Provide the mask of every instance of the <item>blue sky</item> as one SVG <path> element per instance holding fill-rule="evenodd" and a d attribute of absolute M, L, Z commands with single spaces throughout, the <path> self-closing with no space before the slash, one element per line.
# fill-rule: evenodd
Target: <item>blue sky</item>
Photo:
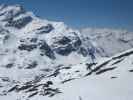
<path fill-rule="evenodd" d="M 69 25 L 69 26 L 78 28 L 89 27 L 102 27 L 117 28 L 121 28 L 132 29 L 133 23 L 133 0 L 0 0 L 0 4 L 4 3 L 5 4 L 20 4 L 24 6 L 27 10 L 32 11 L 37 15 L 41 17 L 41 18 L 50 19 L 48 20 L 62 21 Z"/>

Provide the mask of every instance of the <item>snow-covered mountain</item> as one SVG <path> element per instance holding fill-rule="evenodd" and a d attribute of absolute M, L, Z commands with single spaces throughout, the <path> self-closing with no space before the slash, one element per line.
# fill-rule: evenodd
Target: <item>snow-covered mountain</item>
<path fill-rule="evenodd" d="M 96 28 L 85 28 L 87 29 L 82 29 L 81 32 L 85 37 L 88 37 L 91 41 L 95 41 L 97 43 L 97 47 L 101 49 L 99 50 L 103 50 L 101 52 L 104 52 L 102 53 L 103 55 L 104 56 L 109 57 L 121 52 L 122 52 L 129 49 L 133 48 L 133 32 L 132 32 L 126 30 L 116 29 L 100 28 L 102 29 L 98 28 L 100 29 Z"/>
<path fill-rule="evenodd" d="M 64 100 L 86 100 L 90 99 L 97 100 L 107 100 L 107 98 L 110 100 L 119 100 L 127 98 L 126 100 L 131 100 L 133 90 L 128 87 L 133 80 L 129 78 L 129 74 L 133 73 L 132 67 L 133 49 L 130 49 L 132 45 L 132 33 L 124 31 L 120 32 L 116 31 L 104 30 L 82 31 L 82 33 L 76 30 L 70 28 L 62 22 L 57 22 L 45 20 L 41 19 L 37 17 L 31 12 L 27 12 L 22 6 L 18 5 L 1 5 L 0 8 L 0 99 L 5 100 Z M 115 89 L 120 89 L 120 91 L 117 96 L 115 93 Z M 123 51 L 129 49 L 129 50 L 117 55 L 111 56 L 115 54 Z M 123 82 L 122 86 L 118 86 L 120 82 Z M 122 43 L 118 42 L 119 38 Z M 127 83 L 125 81 L 127 77 Z M 107 90 L 106 92 L 105 87 Z"/>
<path fill-rule="evenodd" d="M 8 59 L 13 59 L 13 61 L 10 60 L 10 63 L 14 61 L 14 65 L 21 67 L 22 66 L 26 68 L 27 66 L 27 62 L 34 63 L 40 62 L 36 65 L 40 66 L 44 63 L 45 65 L 51 61 L 53 63 L 57 62 L 63 64 L 65 63 L 70 64 L 74 62 L 78 63 L 87 58 L 88 59 L 89 54 L 87 49 L 89 48 L 96 49 L 96 53 L 95 51 L 96 56 L 100 56 L 97 49 L 93 43 L 88 40 L 85 40 L 78 30 L 74 30 L 70 28 L 62 22 L 56 22 L 45 20 L 43 20 L 35 16 L 33 13 L 25 11 L 23 7 L 19 5 L 1 5 L 0 8 L 0 27 L 1 35 L 0 33 L 1 40 L 0 38 L 1 44 L 0 46 L 1 48 L 2 57 L 4 57 L 9 61 Z M 10 58 L 6 57 L 10 54 L 10 55 L 13 54 L 12 58 Z M 40 63 L 41 65 L 37 65 Z M 53 60 L 57 59 L 56 60 L 56 61 Z M 67 60 L 66 58 L 67 55 Z M 16 58 L 19 57 L 21 58 Z M 19 59 L 18 61 L 16 60 Z M 20 65 L 15 65 L 18 64 Z"/>
<path fill-rule="evenodd" d="M 58 71 L 61 69 L 63 73 L 63 69 L 69 69 L 69 66 L 74 66 L 83 62 L 91 62 L 91 58 L 89 54 L 89 49 L 91 49 L 91 54 L 97 56 L 95 57 L 99 57 L 98 53 L 94 52 L 96 48 L 90 41 L 84 39 L 78 30 L 74 30 L 70 28 L 62 22 L 57 22 L 45 20 L 41 19 L 37 17 L 31 12 L 26 11 L 22 6 L 18 5 L 0 5 L 0 61 L 1 61 L 0 65 L 1 89 L 1 96 L 6 95 L 5 91 L 6 92 L 12 91 L 12 89 L 8 91 L 7 90 L 11 87 L 15 85 L 15 87 L 19 85 L 22 85 L 22 91 L 23 89 L 23 85 L 25 84 L 24 88 L 27 88 L 27 85 L 33 86 L 44 78 L 48 77 L 52 78 L 52 80 L 57 80 L 57 83 L 69 79 L 69 78 L 66 74 L 66 79 L 65 77 L 61 75 L 61 77 L 53 78 L 52 77 L 59 73 Z M 47 78 L 44 82 L 40 83 L 43 84 L 35 87 L 41 88 L 39 92 L 43 91 L 44 84 L 49 86 L 49 84 L 54 84 L 50 81 L 46 81 L 50 79 Z M 56 89 L 50 90 L 50 93 L 46 94 L 46 95 L 53 96 L 55 91 L 56 94 Z M 42 95 L 45 95 L 45 94 L 42 93 Z"/>

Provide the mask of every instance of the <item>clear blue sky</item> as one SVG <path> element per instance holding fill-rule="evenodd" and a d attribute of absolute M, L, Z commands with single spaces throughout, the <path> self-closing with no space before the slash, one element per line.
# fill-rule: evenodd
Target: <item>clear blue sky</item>
<path fill-rule="evenodd" d="M 27 10 L 32 11 L 37 15 L 41 17 L 41 18 L 45 18 L 51 20 L 59 21 L 63 21 L 64 22 L 70 26 L 78 28 L 85 27 L 102 27 L 121 28 L 132 29 L 133 27 L 133 0 L 0 0 L 0 3 L 9 4 L 20 4 L 24 6 Z"/>

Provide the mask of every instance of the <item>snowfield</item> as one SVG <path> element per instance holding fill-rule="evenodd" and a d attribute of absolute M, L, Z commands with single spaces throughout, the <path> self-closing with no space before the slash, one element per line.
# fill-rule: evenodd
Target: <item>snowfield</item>
<path fill-rule="evenodd" d="M 42 99 L 51 100 L 89 100 L 87 99 L 96 100 L 132 100 L 133 97 L 132 92 L 133 94 L 132 84 L 133 80 L 131 77 L 133 73 L 133 50 L 129 50 L 125 52 L 106 60 L 105 61 L 101 63 L 96 65 L 94 69 L 93 73 L 87 76 L 83 76 L 79 78 L 75 77 L 75 80 L 73 77 L 73 80 L 69 80 L 63 83 L 57 78 L 58 76 L 63 75 L 62 72 L 55 77 L 54 76 L 54 80 L 52 77 L 48 78 L 48 80 L 54 81 L 52 82 L 56 84 L 51 87 L 58 88 L 60 91 L 60 93 L 52 97 L 46 96 L 42 96 L 36 95 L 28 99 L 31 100 L 44 100 Z M 4 96 L 1 96 L 1 99 L 5 100 L 9 100 L 9 98 L 12 100 L 21 100 L 25 100 L 27 94 L 28 93 L 24 92 L 28 90 L 26 89 L 23 90 L 17 93 L 15 91 L 10 92 Z M 66 69 L 66 73 L 73 73 L 72 76 L 76 74 L 76 71 L 75 73 L 71 70 L 70 69 Z M 45 82 L 47 78 L 45 80 L 45 78 L 41 80 L 40 83 L 44 83 Z M 115 69 L 109 70 L 104 70 L 106 69 L 113 68 L 111 67 L 116 67 Z M 82 70 L 77 68 L 79 67 L 75 67 L 75 70 L 77 70 L 81 71 Z M 91 72 L 88 70 L 86 70 L 87 73 Z M 99 68 L 98 70 L 99 66 L 103 66 L 100 69 Z M 81 73 L 79 74 L 84 74 L 85 72 Z M 79 66 L 82 67 L 83 67 L 83 65 Z M 104 63 L 107 62 L 109 63 Z"/>

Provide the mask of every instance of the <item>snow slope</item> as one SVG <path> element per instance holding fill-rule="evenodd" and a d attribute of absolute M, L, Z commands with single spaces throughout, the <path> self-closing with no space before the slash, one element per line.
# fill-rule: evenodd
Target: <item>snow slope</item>
<path fill-rule="evenodd" d="M 27 100 L 40 100 L 44 99 L 49 100 L 86 100 L 90 99 L 95 100 L 132 100 L 133 94 L 132 96 L 133 91 L 132 86 L 133 79 L 131 77 L 133 73 L 133 49 L 124 52 L 116 55 L 110 58 L 102 60 L 99 63 L 88 68 L 88 65 L 85 63 L 81 64 L 79 68 L 78 66 L 80 65 L 75 66 L 63 67 L 59 70 L 58 68 L 58 73 L 54 74 L 57 70 L 50 75 L 49 76 L 40 78 L 40 80 L 28 81 L 25 83 L 13 83 L 9 82 L 9 81 L 1 82 L 2 84 L 5 87 L 0 87 L 5 89 L 7 90 L 2 94 L 1 98 L 5 100 L 9 100 L 10 96 L 13 100 L 17 100 L 19 97 L 19 100 L 25 100 L 27 97 Z M 44 87 L 45 92 L 47 91 L 48 93 L 41 94 L 42 92 L 41 88 L 42 89 L 41 85 L 43 84 L 45 88 Z M 46 88 L 44 84 L 49 82 L 53 82 L 54 83 L 47 87 Z M 10 85 L 5 84 L 6 82 L 9 84 L 10 83 Z M 33 86 L 30 86 L 31 82 Z"/>
<path fill-rule="evenodd" d="M 121 54 L 115 56 L 109 59 L 108 59 L 101 63 L 95 66 L 93 73 L 88 76 L 77 80 L 71 81 L 60 86 L 63 92 L 64 93 L 54 98 L 53 100 L 75 100 L 80 100 L 82 97 L 82 100 L 89 100 L 87 99 L 96 100 L 132 100 L 133 96 L 132 94 L 133 92 L 132 85 L 133 79 L 131 78 L 133 73 L 133 49 L 131 50 L 129 50 Z"/>
<path fill-rule="evenodd" d="M 81 97 L 82 99 L 83 100 L 121 100 L 132 100 L 133 96 L 132 82 L 133 82 L 132 76 L 133 72 L 133 48 L 130 52 L 130 50 L 121 54 L 111 58 L 106 61 L 100 65 L 102 65 L 102 68 L 95 72 L 91 75 L 87 77 L 67 83 L 61 87 L 63 88 L 65 93 L 64 94 L 62 98 L 63 100 L 80 100 Z M 115 69 L 111 69 L 112 68 L 114 68 L 115 66 Z M 63 98 L 63 97 L 67 97 L 64 99 Z M 96 68 L 99 66 L 99 65 L 98 65 Z M 109 63 L 104 63 L 107 62 Z M 111 70 L 106 70 L 109 69 Z"/>

